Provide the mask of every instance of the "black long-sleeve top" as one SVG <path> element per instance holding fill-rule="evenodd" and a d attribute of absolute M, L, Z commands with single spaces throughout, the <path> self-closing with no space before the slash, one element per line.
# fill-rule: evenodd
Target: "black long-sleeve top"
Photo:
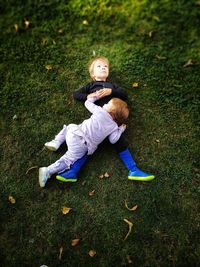
<path fill-rule="evenodd" d="M 127 101 L 127 93 L 117 85 L 106 81 L 93 81 L 88 84 L 75 91 L 73 95 L 75 99 L 84 103 L 86 100 L 88 95 L 97 91 L 101 89 L 108 88 L 112 89 L 112 93 L 109 95 L 102 98 L 95 102 L 96 105 L 102 106 L 110 101 L 113 97 L 119 98 L 122 100 Z"/>

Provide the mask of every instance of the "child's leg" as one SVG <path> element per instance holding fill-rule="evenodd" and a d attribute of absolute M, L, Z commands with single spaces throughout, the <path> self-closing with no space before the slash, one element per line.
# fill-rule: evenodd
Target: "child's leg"
<path fill-rule="evenodd" d="M 88 149 L 83 138 L 74 134 L 74 128 L 70 128 L 67 132 L 66 136 L 66 140 L 68 148 L 68 149 L 67 153 L 63 156 L 64 161 L 66 156 L 66 160 L 69 159 L 70 159 L 70 165 L 74 166 L 73 165 L 75 162 L 75 166 L 77 165 L 76 162 L 78 162 L 82 165 L 84 160 L 85 162 L 88 156 L 86 154 Z M 77 181 L 76 177 L 70 176 L 72 177 L 68 177 L 68 182 L 75 182 Z M 57 179 L 63 181 L 63 179 L 62 174 L 61 176 L 60 174 L 56 176 Z M 58 174 L 59 172 L 63 173 L 66 169 L 66 168 L 61 170 L 57 170 Z M 66 177 L 64 178 L 65 180 L 64 181 L 66 181 Z"/>
<path fill-rule="evenodd" d="M 58 172 L 63 171 L 68 168 L 70 167 L 71 161 L 67 159 L 67 151 L 66 154 L 63 156 L 58 160 L 54 163 L 50 165 L 47 167 L 43 167 L 39 169 L 39 183 L 41 187 L 44 187 L 48 179 L 54 174 Z"/>
<path fill-rule="evenodd" d="M 87 151 L 87 146 L 84 141 L 83 138 L 76 135 L 70 135 L 70 129 L 67 134 L 68 140 L 70 139 L 71 141 L 71 143 L 67 142 L 69 152 L 70 151 L 75 151 L 75 153 L 79 159 L 76 161 L 71 165 L 70 169 L 60 173 L 56 176 L 56 179 L 66 182 L 76 182 L 77 180 L 77 175 L 83 165 L 84 165 L 88 158 Z M 80 152 L 80 146 L 81 148 L 81 155 Z"/>
<path fill-rule="evenodd" d="M 70 169 L 60 173 L 56 176 L 56 180 L 57 179 L 64 182 L 75 182 L 77 181 L 77 177 L 79 172 L 82 167 L 86 162 L 89 156 L 86 154 L 81 158 L 79 159 L 71 165 Z"/>
<path fill-rule="evenodd" d="M 114 144 L 115 147 L 122 161 L 129 171 L 128 178 L 130 180 L 149 181 L 155 178 L 155 176 L 151 174 L 146 173 L 141 170 L 137 167 L 136 163 L 133 158 L 128 148 L 126 147 L 125 142 L 122 136 L 121 137 L 116 144 Z"/>
<path fill-rule="evenodd" d="M 45 147 L 52 151 L 56 151 L 60 146 L 63 142 L 65 142 L 66 137 L 67 127 L 68 126 L 64 125 L 62 130 L 55 136 L 54 140 L 53 140 L 49 142 L 45 143 Z"/>

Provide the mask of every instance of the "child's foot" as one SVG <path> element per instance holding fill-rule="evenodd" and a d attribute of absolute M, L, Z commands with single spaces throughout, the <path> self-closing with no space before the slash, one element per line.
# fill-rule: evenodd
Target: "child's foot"
<path fill-rule="evenodd" d="M 133 171 L 130 171 L 128 175 L 128 179 L 131 180 L 145 181 L 149 181 L 154 179 L 155 177 L 154 175 L 146 173 L 142 171 L 139 168 L 135 167 L 137 168 Z"/>
<path fill-rule="evenodd" d="M 43 168 L 39 168 L 39 182 L 41 188 L 42 186 L 42 189 L 45 185 L 47 181 L 50 177 L 47 167 L 41 167 Z"/>
<path fill-rule="evenodd" d="M 60 146 L 60 142 L 55 140 L 52 140 L 52 141 L 45 143 L 45 147 L 50 150 L 52 151 L 56 151 Z"/>

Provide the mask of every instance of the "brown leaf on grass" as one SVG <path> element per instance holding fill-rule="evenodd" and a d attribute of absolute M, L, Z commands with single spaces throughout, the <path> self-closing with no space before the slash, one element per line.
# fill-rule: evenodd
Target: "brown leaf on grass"
<path fill-rule="evenodd" d="M 95 194 L 95 190 L 93 190 L 89 192 L 89 196 L 94 196 Z"/>
<path fill-rule="evenodd" d="M 96 255 L 96 251 L 94 250 L 90 250 L 88 254 L 89 254 L 90 257 L 94 257 Z"/>
<path fill-rule="evenodd" d="M 60 261 L 62 259 L 63 247 L 61 246 L 59 250 L 59 257 L 58 257 Z"/>
<path fill-rule="evenodd" d="M 25 18 L 24 20 L 25 28 L 26 29 L 28 29 L 30 26 L 30 21 L 27 21 L 29 20 Z"/>
<path fill-rule="evenodd" d="M 189 59 L 183 66 L 184 68 L 190 66 L 194 65 L 194 61 L 193 63 L 192 59 Z"/>
<path fill-rule="evenodd" d="M 156 55 L 156 58 L 160 60 L 166 60 L 167 58 L 167 57 Z"/>
<path fill-rule="evenodd" d="M 81 239 L 75 239 L 71 240 L 71 246 L 73 246 L 73 247 L 79 244 L 80 240 Z"/>
<path fill-rule="evenodd" d="M 62 209 L 62 213 L 65 215 L 69 213 L 70 212 L 72 208 L 67 207 L 63 207 Z"/>
<path fill-rule="evenodd" d="M 148 35 L 149 35 L 149 36 L 151 39 L 154 33 L 154 31 L 150 31 Z"/>
<path fill-rule="evenodd" d="M 139 87 L 139 83 L 138 82 L 134 82 L 132 85 L 133 88 L 138 88 Z"/>
<path fill-rule="evenodd" d="M 38 168 L 38 166 L 34 166 L 29 168 L 28 168 L 26 172 L 27 175 L 28 173 L 28 172 L 34 169 Z"/>
<path fill-rule="evenodd" d="M 99 176 L 97 177 L 100 179 L 107 178 L 111 176 L 106 172 L 106 173 Z"/>
<path fill-rule="evenodd" d="M 47 64 L 46 66 L 45 64 L 45 68 L 49 71 L 53 69 L 51 68 L 53 68 L 51 64 Z"/>
<path fill-rule="evenodd" d="M 19 32 L 19 25 L 18 24 L 14 24 L 15 31 L 18 32 Z"/>
<path fill-rule="evenodd" d="M 132 222 L 128 221 L 130 220 L 124 219 L 124 223 L 125 222 L 128 224 L 129 228 L 128 232 L 124 239 L 125 241 L 127 239 L 130 234 L 132 230 L 132 226 L 133 226 Z"/>
<path fill-rule="evenodd" d="M 17 203 L 16 202 L 15 198 L 14 197 L 10 195 L 8 198 L 10 203 L 13 204 Z"/>
<path fill-rule="evenodd" d="M 134 211 L 139 207 L 136 205 L 131 208 L 128 207 L 126 200 L 125 201 L 125 207 L 130 211 Z"/>
<path fill-rule="evenodd" d="M 64 32 L 64 28 L 63 30 L 62 28 L 58 30 L 58 33 L 63 34 Z"/>
<path fill-rule="evenodd" d="M 83 22 L 83 25 L 88 25 L 89 24 L 87 20 L 83 20 L 82 24 Z"/>
<path fill-rule="evenodd" d="M 128 264 L 134 263 L 133 262 L 132 257 L 129 255 L 128 254 L 127 259 Z"/>
<path fill-rule="evenodd" d="M 18 118 L 16 114 L 15 114 L 12 119 L 15 120 L 19 119 Z"/>

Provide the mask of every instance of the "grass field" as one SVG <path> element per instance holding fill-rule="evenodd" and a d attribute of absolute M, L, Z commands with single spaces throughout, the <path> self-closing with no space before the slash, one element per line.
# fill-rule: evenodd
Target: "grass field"
<path fill-rule="evenodd" d="M 1 60 L 0 64 L 1 86 L 0 96 L 1 106 L 1 126 L 0 229 L 0 261 L 2 267 L 25 267 L 46 265 L 50 267 L 62 266 L 85 267 L 131 266 L 138 267 L 194 267 L 200 265 L 199 220 L 200 169 L 199 164 L 199 109 L 200 59 L 200 2 L 183 0 L 140 0 L 130 1 L 108 0 L 96 1 L 92 0 L 54 1 L 37 0 L 17 1 L 1 1 L 0 13 L 1 37 Z M 52 178 L 44 189 L 40 188 L 38 182 L 38 167 L 46 166 L 58 159 L 66 151 L 64 146 L 55 153 L 43 149 L 44 142 L 51 140 L 64 124 L 78 123 L 90 115 L 81 104 L 74 101 L 72 95 L 73 91 L 90 81 L 87 69 L 87 63 L 95 54 L 107 56 L 111 63 L 110 80 L 117 83 L 127 91 L 131 113 L 125 137 L 139 167 L 146 171 L 156 175 L 156 179 L 150 182 L 136 182 L 127 180 L 127 171 L 112 146 L 108 144 L 102 144 L 80 172 L 78 182 L 71 185 L 63 184 Z M 125 219 L 132 223 L 132 230 L 125 240 L 129 227 Z M 63 214 L 63 207 L 72 208 L 68 214 Z M 100 180 L 99 176 L 107 172 L 109 176 Z M 75 246 L 70 243 L 75 239 L 79 239 L 79 243 Z M 126 208 L 125 201 L 130 209 L 137 205 L 135 212 Z M 90 251 L 96 252 L 95 256 L 89 255 Z M 133 87 L 133 83 L 138 83 L 139 87 Z"/>

